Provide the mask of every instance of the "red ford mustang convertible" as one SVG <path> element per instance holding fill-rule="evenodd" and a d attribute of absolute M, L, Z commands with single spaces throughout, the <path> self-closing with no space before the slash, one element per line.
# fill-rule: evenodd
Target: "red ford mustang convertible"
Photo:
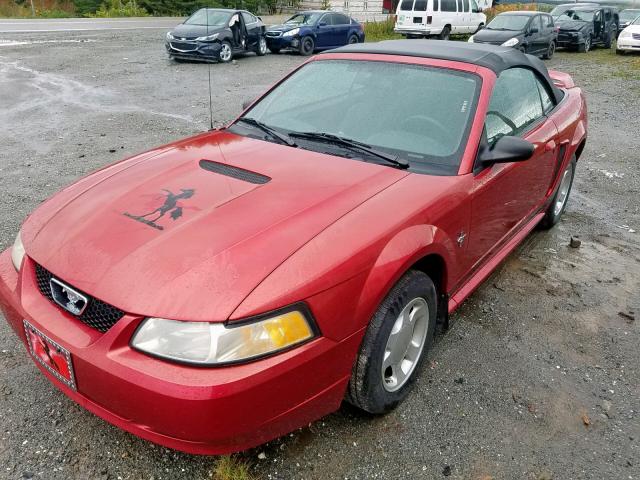
<path fill-rule="evenodd" d="M 226 128 L 192 137 L 106 167 L 56 194 L 26 220 L 12 247 L 0 256 L 0 304 L 5 317 L 45 376 L 67 395 L 98 416 L 140 437 L 186 452 L 216 454 L 246 449 L 284 434 L 337 409 L 344 399 L 371 413 L 386 413 L 406 397 L 427 354 L 436 328 L 537 225 L 552 227 L 564 211 L 587 132 L 585 97 L 566 73 L 548 72 L 541 62 L 514 49 L 454 42 L 396 41 L 348 46 L 313 58 L 279 82 Z"/>

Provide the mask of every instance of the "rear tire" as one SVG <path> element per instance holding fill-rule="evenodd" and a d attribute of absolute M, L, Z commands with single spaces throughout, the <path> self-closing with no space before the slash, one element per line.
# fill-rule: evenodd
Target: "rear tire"
<path fill-rule="evenodd" d="M 306 36 L 301 39 L 301 41 L 299 49 L 299 53 L 304 56 L 308 56 L 312 55 L 315 49 L 315 43 L 312 37 Z"/>
<path fill-rule="evenodd" d="M 540 227 L 544 229 L 550 229 L 559 221 L 566 208 L 570 194 L 575 174 L 576 160 L 574 156 L 571 160 L 563 172 L 560 178 L 560 182 L 551 202 L 545 213 L 545 215 L 540 223 Z"/>
<path fill-rule="evenodd" d="M 550 43 L 546 53 L 544 54 L 542 58 L 547 60 L 552 58 L 555 52 L 556 46 L 555 47 L 555 42 L 552 40 Z"/>
<path fill-rule="evenodd" d="M 442 40 L 449 40 L 451 31 L 451 27 L 448 25 L 446 25 L 442 30 L 438 38 Z"/>
<path fill-rule="evenodd" d="M 394 408 L 407 397 L 418 375 L 431 343 L 436 325 L 437 301 L 436 289 L 430 277 L 423 272 L 411 270 L 401 278 L 378 307 L 367 329 L 354 365 L 346 396 L 348 402 L 361 409 L 374 414 L 386 413 Z"/>
<path fill-rule="evenodd" d="M 611 34 L 608 34 L 605 40 L 604 46 L 606 49 L 610 49 L 612 47 L 613 39 L 613 32 L 609 33 Z"/>

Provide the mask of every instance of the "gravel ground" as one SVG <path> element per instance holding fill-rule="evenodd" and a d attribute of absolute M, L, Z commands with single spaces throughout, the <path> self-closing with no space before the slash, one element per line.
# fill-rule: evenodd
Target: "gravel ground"
<path fill-rule="evenodd" d="M 570 73 L 587 92 L 590 114 L 590 138 L 580 163 L 569 207 L 561 223 L 550 232 L 535 232 L 454 315 L 451 330 L 438 337 L 422 375 L 408 401 L 386 417 L 368 417 L 347 406 L 302 430 L 241 455 L 260 479 L 308 479 L 433 478 L 484 479 L 640 479 L 640 359 L 638 319 L 640 312 L 640 177 L 637 160 L 640 96 L 637 57 L 617 57 L 611 52 L 597 51 L 584 55 L 560 52 L 549 65 Z M 48 196 L 80 176 L 120 158 L 208 128 L 207 66 L 169 62 L 164 51 L 161 31 L 140 32 L 0 35 L 0 239 L 0 248 L 8 247 L 26 214 Z M 83 479 L 211 479 L 216 459 L 182 454 L 140 440 L 111 426 L 75 405 L 44 379 L 6 324 L 0 321 L 0 478 Z M 240 112 L 242 102 L 257 95 L 303 59 L 293 55 L 270 55 L 263 59 L 250 55 L 230 65 L 212 65 L 214 124 L 221 124 Z M 570 236 L 580 237 L 581 248 L 568 248 Z"/>

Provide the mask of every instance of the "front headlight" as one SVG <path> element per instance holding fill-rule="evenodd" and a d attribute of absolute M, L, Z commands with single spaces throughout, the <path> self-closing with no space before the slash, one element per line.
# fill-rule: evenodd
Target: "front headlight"
<path fill-rule="evenodd" d="M 468 42 L 470 43 L 474 43 L 474 37 L 473 35 L 469 37 Z"/>
<path fill-rule="evenodd" d="M 631 32 L 627 31 L 623 31 L 620 35 L 620 38 L 627 38 L 632 37 L 632 36 Z"/>
<path fill-rule="evenodd" d="M 217 39 L 219 35 L 219 33 L 215 33 L 207 36 L 198 37 L 197 36 L 196 41 L 212 41 Z"/>
<path fill-rule="evenodd" d="M 275 314 L 266 318 L 237 325 L 217 323 L 180 321 L 157 318 L 149 318 L 144 320 L 133 336 L 131 343 L 132 347 L 146 353 L 170 360 L 201 365 L 217 365 L 248 360 L 274 353 L 302 343 L 314 337 L 314 330 L 308 317 L 301 310 L 292 310 Z"/>
<path fill-rule="evenodd" d="M 11 255 L 12 262 L 16 270 L 19 271 L 21 267 L 23 259 L 25 255 L 25 250 L 22 241 L 21 236 L 21 232 L 19 232 L 16 237 L 12 248 Z"/>
<path fill-rule="evenodd" d="M 300 30 L 299 28 L 295 28 L 293 29 L 283 33 L 283 36 L 286 37 L 293 36 L 298 34 Z"/>
<path fill-rule="evenodd" d="M 519 42 L 518 38 L 515 37 L 508 40 L 501 44 L 501 46 L 510 47 L 512 47 L 518 44 Z"/>
<path fill-rule="evenodd" d="M 174 37 L 171 32 L 167 32 L 166 37 L 167 40 L 173 40 L 174 38 Z"/>

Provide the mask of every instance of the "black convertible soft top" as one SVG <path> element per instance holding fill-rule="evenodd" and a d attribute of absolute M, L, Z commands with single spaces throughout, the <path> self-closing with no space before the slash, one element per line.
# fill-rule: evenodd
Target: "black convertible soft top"
<path fill-rule="evenodd" d="M 540 76 L 546 80 L 550 91 L 555 97 L 557 104 L 563 97 L 562 91 L 556 87 L 549 76 L 547 68 L 539 58 L 525 54 L 515 48 L 454 41 L 432 40 L 388 40 L 380 42 L 352 44 L 329 51 L 326 53 L 362 53 L 396 55 L 431 58 L 469 63 L 491 69 L 498 77 L 503 70 L 514 67 L 525 67 L 537 71 Z"/>

